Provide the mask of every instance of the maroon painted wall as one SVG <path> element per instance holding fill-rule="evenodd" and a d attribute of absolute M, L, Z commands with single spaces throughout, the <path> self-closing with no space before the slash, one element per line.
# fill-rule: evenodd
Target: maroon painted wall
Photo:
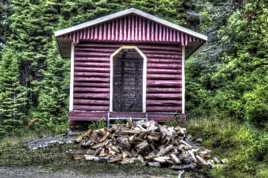
<path fill-rule="evenodd" d="M 74 111 L 70 115 L 70 120 L 87 120 L 88 117 L 86 113 L 79 113 L 79 111 L 97 111 L 100 113 L 95 113 L 97 119 L 101 116 L 105 116 L 109 109 L 110 65 L 110 55 L 123 45 L 130 45 L 125 43 L 98 43 L 86 42 L 88 43 L 78 44 L 75 47 L 74 76 L 74 94 L 73 107 Z M 146 55 L 148 60 L 147 67 L 147 91 L 146 98 L 147 102 L 146 104 L 147 112 L 176 112 L 181 111 L 181 65 L 182 47 L 178 44 L 169 45 L 167 44 L 136 44 L 137 47 Z"/>

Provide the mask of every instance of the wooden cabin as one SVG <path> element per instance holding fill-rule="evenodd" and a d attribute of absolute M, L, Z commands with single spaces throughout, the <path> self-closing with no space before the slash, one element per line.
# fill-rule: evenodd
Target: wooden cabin
<path fill-rule="evenodd" d="M 64 29 L 55 32 L 59 50 L 62 57 L 71 58 L 69 109 L 69 119 L 70 123 L 82 121 L 93 121 L 101 119 L 139 118 L 145 118 L 160 121 L 171 119 L 178 115 L 185 119 L 185 88 L 184 65 L 186 59 L 203 44 L 207 41 L 207 36 L 201 34 L 159 18 L 139 10 L 131 8 Z"/>

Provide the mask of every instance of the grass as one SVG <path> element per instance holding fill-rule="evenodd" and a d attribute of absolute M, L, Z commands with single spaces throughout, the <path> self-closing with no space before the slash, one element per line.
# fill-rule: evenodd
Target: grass
<path fill-rule="evenodd" d="M 241 178 L 239 177 L 248 178 L 268 178 L 268 133 L 261 131 L 255 129 L 243 123 L 238 122 L 230 119 L 214 119 L 204 118 L 202 119 L 192 119 L 187 122 L 186 125 L 188 129 L 188 132 L 197 137 L 203 138 L 203 145 L 213 150 L 214 153 L 222 158 L 227 158 L 228 162 L 223 167 L 212 169 L 209 173 L 212 177 Z"/>

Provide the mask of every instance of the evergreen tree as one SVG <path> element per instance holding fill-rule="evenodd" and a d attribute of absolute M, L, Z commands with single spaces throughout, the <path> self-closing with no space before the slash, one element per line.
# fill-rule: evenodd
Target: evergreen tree
<path fill-rule="evenodd" d="M 47 68 L 43 72 L 43 80 L 38 83 L 38 104 L 36 108 L 33 113 L 33 118 L 38 119 L 38 126 L 48 128 L 51 130 L 60 131 L 66 131 L 66 124 L 67 120 L 66 120 L 68 112 L 67 105 L 67 99 L 69 92 L 69 77 L 65 77 L 69 75 L 69 63 L 67 63 L 66 59 L 62 59 L 58 54 L 56 48 L 51 48 L 48 52 L 47 61 Z M 50 46 L 56 45 L 55 40 Z"/>
<path fill-rule="evenodd" d="M 15 129 L 23 126 L 26 120 L 27 111 L 26 107 L 27 103 L 27 90 L 20 84 L 19 77 L 19 67 L 17 63 L 16 57 L 14 56 L 12 51 L 6 51 L 2 61 L 0 61 L 0 87 L 1 85 L 0 92 L 0 137 L 10 132 L 16 131 Z"/>
<path fill-rule="evenodd" d="M 9 8 L 9 4 L 7 0 L 4 0 L 0 1 L 0 52 L 6 40 L 6 36 L 8 35 L 8 22 L 7 18 L 8 20 Z M 0 61 L 1 59 L 1 54 L 0 56 Z"/>

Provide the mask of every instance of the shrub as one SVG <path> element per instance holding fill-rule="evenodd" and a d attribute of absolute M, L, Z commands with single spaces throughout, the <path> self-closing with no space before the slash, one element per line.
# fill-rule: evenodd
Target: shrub
<path fill-rule="evenodd" d="M 268 129 L 268 105 L 263 103 L 259 103 L 261 104 L 258 104 L 252 107 L 247 113 L 248 117 L 250 122 L 252 123 L 257 127 L 264 128 Z"/>

